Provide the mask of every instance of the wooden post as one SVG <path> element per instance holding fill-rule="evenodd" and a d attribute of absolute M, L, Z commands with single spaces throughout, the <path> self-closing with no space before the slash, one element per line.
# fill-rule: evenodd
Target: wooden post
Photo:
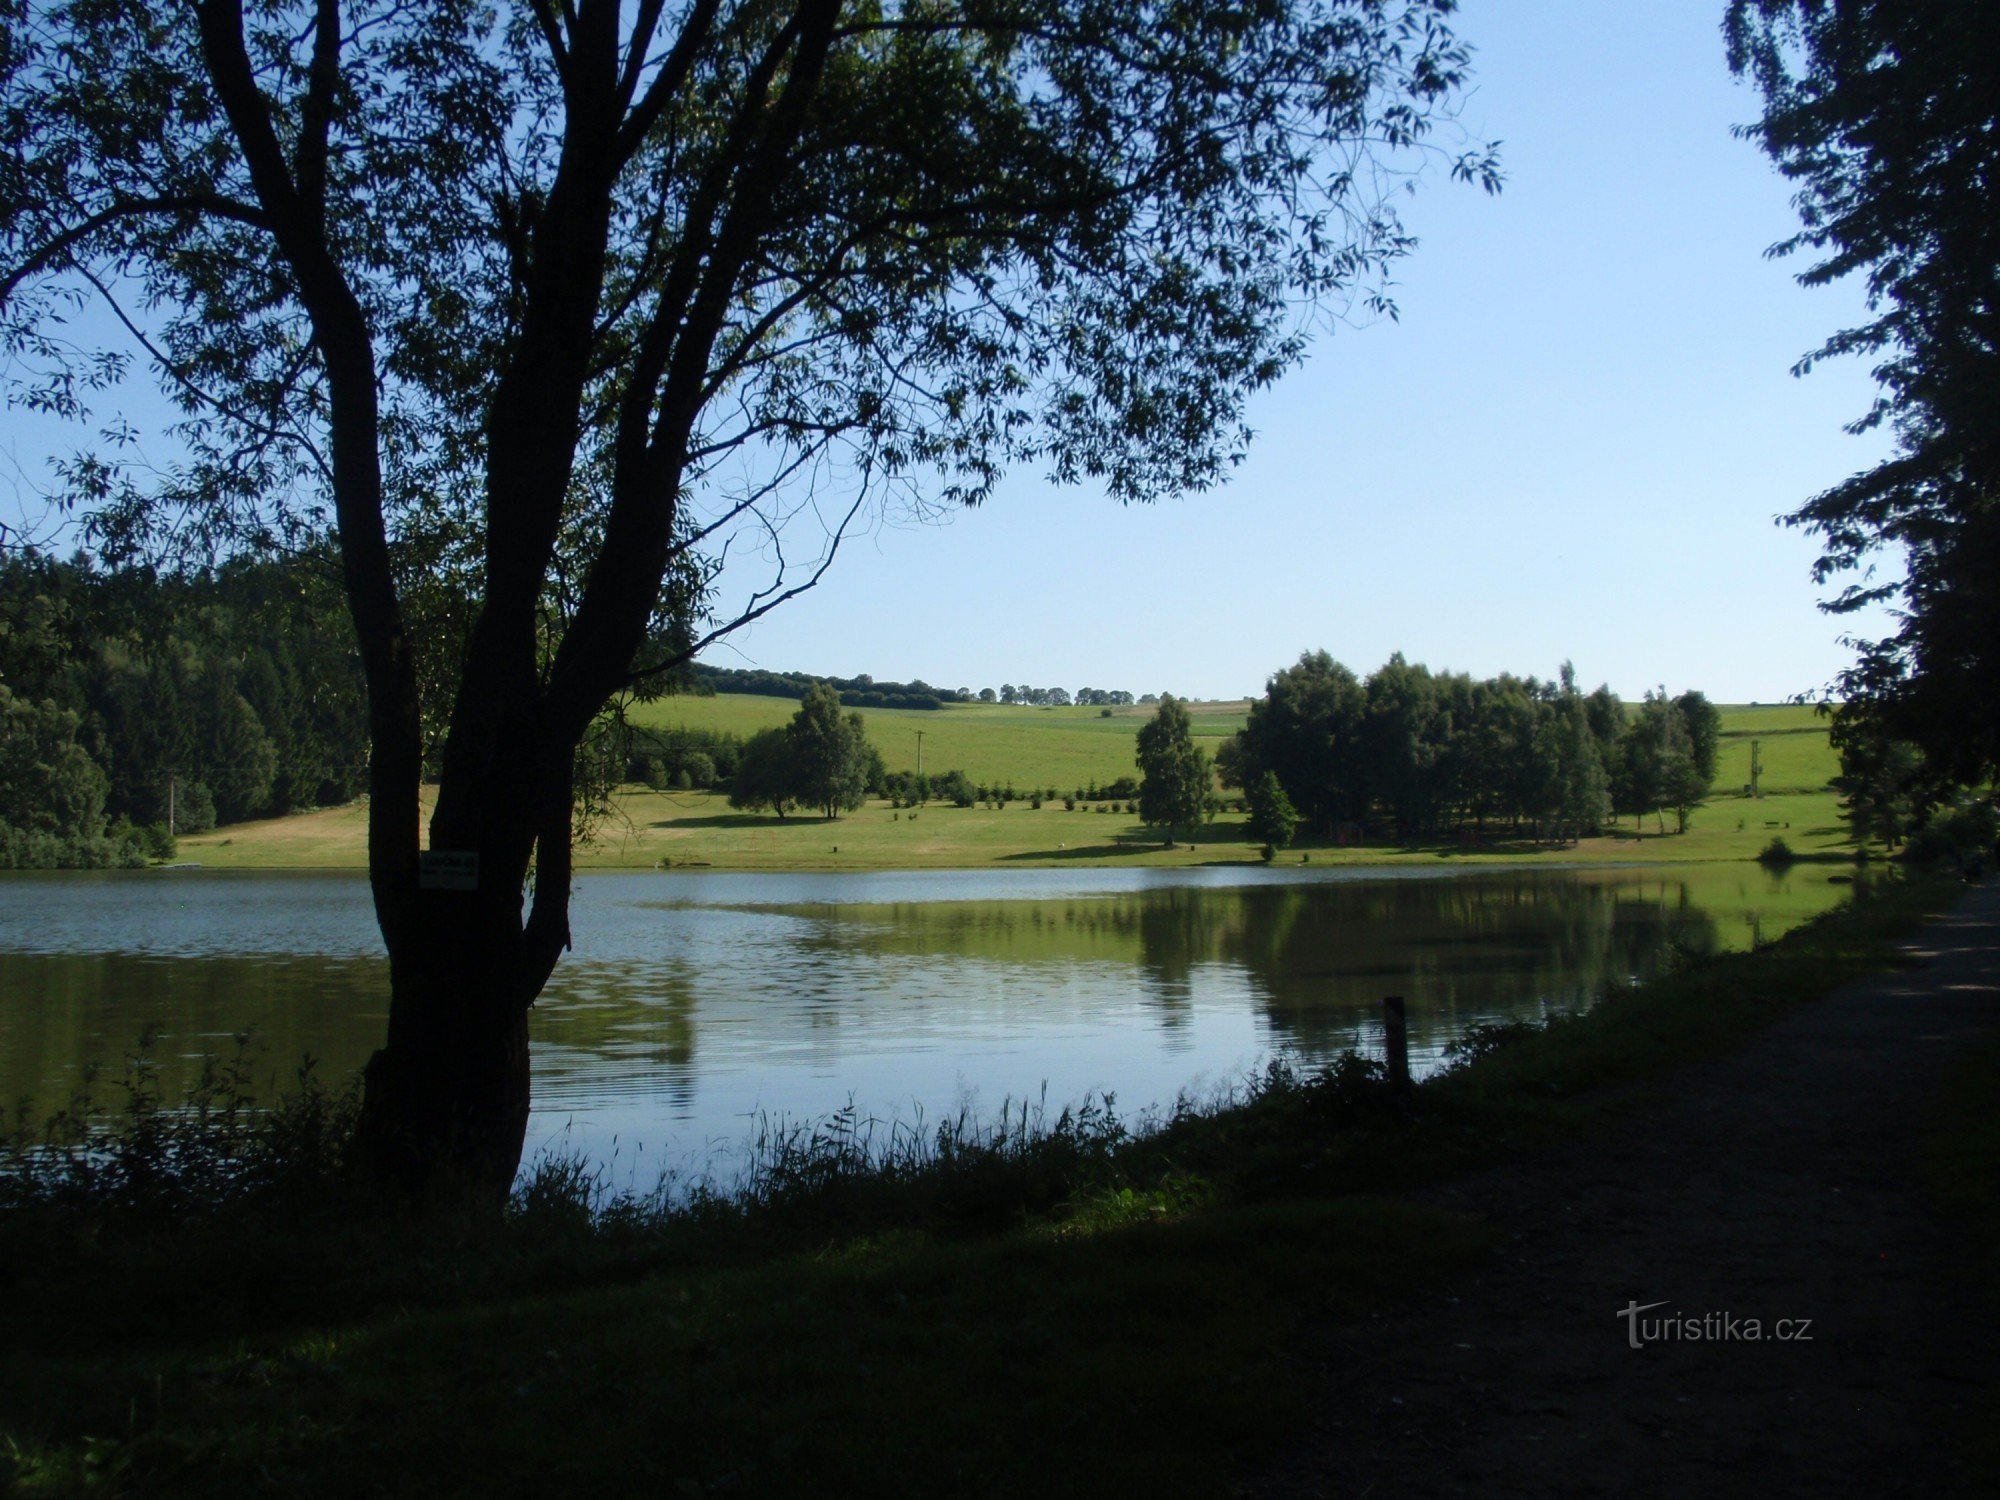
<path fill-rule="evenodd" d="M 1388 996 L 1383 1000 L 1385 1029 L 1385 1052 L 1389 1083 L 1396 1092 L 1404 1093 L 1410 1090 L 1412 1083 L 1409 1067 L 1406 1013 L 1404 998 L 1400 996 Z"/>

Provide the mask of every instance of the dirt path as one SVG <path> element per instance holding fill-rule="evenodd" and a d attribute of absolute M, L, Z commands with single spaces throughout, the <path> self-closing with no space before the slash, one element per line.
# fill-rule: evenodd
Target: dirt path
<path fill-rule="evenodd" d="M 1322 1418 L 1305 1446 L 1244 1487 L 1245 1495 L 1864 1496 L 1988 1493 L 1954 1470 L 1953 1441 L 1982 1385 L 2000 1376 L 1994 1329 L 1985 1310 L 1967 1303 L 1952 1233 L 1933 1213 L 1911 1171 L 1928 1099 L 1955 1053 L 2000 1022 L 2000 880 L 1912 942 L 1928 966 L 1876 978 L 1799 1009 L 1739 1054 L 1691 1071 L 1609 1131 L 1436 1191 L 1431 1200 L 1490 1221 L 1505 1247 L 1442 1300 L 1313 1333 L 1326 1390 Z M 1709 1315 L 1703 1337 L 1629 1341 L 1632 1324 L 1670 1335 Z M 1724 1337 L 1723 1315 L 1760 1322 L 1762 1341 Z M 1777 1340 L 1777 1320 L 1810 1320 L 1802 1338 Z M 1620 1317 L 1631 1304 L 1666 1304 Z"/>

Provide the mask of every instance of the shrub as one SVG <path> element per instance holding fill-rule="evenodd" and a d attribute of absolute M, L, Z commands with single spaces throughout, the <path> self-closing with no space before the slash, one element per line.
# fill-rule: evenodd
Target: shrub
<path fill-rule="evenodd" d="M 1774 836 L 1756 858 L 1759 863 L 1774 869 L 1787 867 L 1797 861 L 1797 855 L 1781 836 Z"/>
<path fill-rule="evenodd" d="M 1937 866 L 1969 866 L 1991 854 L 2000 835 L 2000 821 L 1992 804 L 1984 800 L 1973 800 L 1934 812 L 1925 825 L 1910 836 L 1902 855 L 1907 863 Z"/>

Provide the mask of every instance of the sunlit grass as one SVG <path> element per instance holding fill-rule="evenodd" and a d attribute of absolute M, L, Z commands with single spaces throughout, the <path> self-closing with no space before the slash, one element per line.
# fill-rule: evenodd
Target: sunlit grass
<path fill-rule="evenodd" d="M 1043 866 L 1193 865 L 1257 861 L 1259 847 L 1244 831 L 1242 814 L 1228 812 L 1171 851 L 1122 804 L 1062 805 L 1071 791 L 1133 775 L 1133 737 L 1148 710 L 1048 709 L 960 705 L 933 712 L 873 710 L 863 715 L 891 770 L 915 768 L 916 730 L 923 729 L 927 770 L 962 769 L 977 782 L 1012 786 L 1021 798 L 1005 807 L 895 809 L 880 800 L 830 823 L 816 817 L 735 812 L 720 794 L 624 788 L 578 858 L 583 869 L 685 867 L 797 870 Z M 1670 833 L 1673 817 L 1624 818 L 1603 837 L 1566 847 L 1520 845 L 1497 825 L 1479 842 L 1449 841 L 1413 849 L 1377 844 L 1344 849 L 1308 837 L 1280 857 L 1284 862 L 1391 863 L 1445 859 L 1462 861 L 1703 862 L 1753 859 L 1775 833 L 1806 857 L 1845 857 L 1852 849 L 1836 796 L 1826 785 L 1838 769 L 1822 720 L 1808 707 L 1723 708 L 1724 732 L 1714 793 L 1685 836 Z M 231 827 L 181 841 L 181 858 L 213 868 L 361 868 L 366 860 L 366 808 L 358 805 Z M 641 711 L 665 724 L 742 733 L 789 720 L 797 705 L 778 698 L 723 695 L 662 700 Z M 1198 722 L 1220 734 L 1242 724 L 1242 705 L 1196 705 Z M 1758 736 L 1767 796 L 1746 798 L 1751 734 Z M 1035 810 L 1026 798 L 1053 787 L 1059 798 Z"/>

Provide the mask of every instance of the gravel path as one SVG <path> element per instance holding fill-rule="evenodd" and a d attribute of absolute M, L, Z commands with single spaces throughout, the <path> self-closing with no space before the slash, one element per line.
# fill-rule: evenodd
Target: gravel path
<path fill-rule="evenodd" d="M 1925 966 L 1867 980 L 1795 1011 L 1736 1055 L 1689 1071 L 1608 1130 L 1432 1192 L 1428 1200 L 1489 1221 L 1503 1247 L 1442 1300 L 1314 1332 L 1325 1413 L 1306 1445 L 1242 1488 L 1245 1495 L 1873 1496 L 1998 1493 L 1955 1471 L 1955 1441 L 1982 1386 L 2000 1375 L 1991 1318 L 1967 1296 L 1952 1229 L 1936 1217 L 1911 1169 L 1929 1098 L 1955 1053 L 2000 1023 L 2000 880 L 1909 943 Z M 1632 1304 L 1664 1304 L 1622 1317 Z"/>

